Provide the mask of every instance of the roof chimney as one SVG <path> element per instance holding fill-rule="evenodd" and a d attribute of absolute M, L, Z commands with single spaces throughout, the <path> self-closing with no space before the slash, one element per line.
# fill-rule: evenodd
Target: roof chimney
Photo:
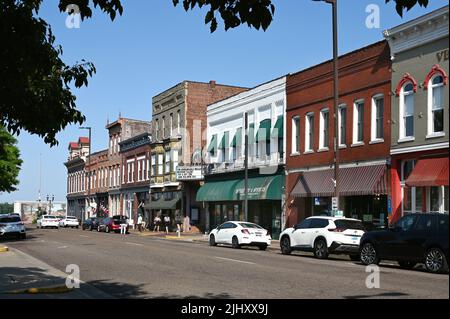
<path fill-rule="evenodd" d="M 215 80 L 211 80 L 209 83 L 211 88 L 215 88 L 216 84 L 216 81 Z"/>

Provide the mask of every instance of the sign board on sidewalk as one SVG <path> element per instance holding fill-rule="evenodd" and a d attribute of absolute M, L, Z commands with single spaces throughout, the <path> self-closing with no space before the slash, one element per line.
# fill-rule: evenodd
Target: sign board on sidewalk
<path fill-rule="evenodd" d="M 338 198 L 336 197 L 332 197 L 332 209 L 333 211 L 337 211 L 339 208 Z"/>

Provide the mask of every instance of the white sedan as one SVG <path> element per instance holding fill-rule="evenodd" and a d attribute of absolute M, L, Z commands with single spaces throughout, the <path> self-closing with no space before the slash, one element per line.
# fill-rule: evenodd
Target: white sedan
<path fill-rule="evenodd" d="M 44 215 L 38 219 L 37 222 L 37 228 L 59 228 L 59 220 L 57 216 L 49 215 Z"/>
<path fill-rule="evenodd" d="M 79 222 L 77 218 L 72 216 L 67 216 L 59 221 L 59 226 L 61 227 L 65 227 L 78 228 L 79 226 Z"/>
<path fill-rule="evenodd" d="M 239 248 L 242 246 L 258 246 L 260 250 L 266 250 L 271 244 L 271 236 L 269 235 L 267 230 L 256 224 L 248 222 L 234 221 L 229 221 L 222 224 L 210 232 L 209 237 L 209 246 L 215 246 L 218 244 L 231 244 L 233 248 Z"/>

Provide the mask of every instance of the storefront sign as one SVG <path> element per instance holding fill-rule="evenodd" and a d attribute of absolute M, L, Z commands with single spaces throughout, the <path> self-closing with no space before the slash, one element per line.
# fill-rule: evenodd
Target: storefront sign
<path fill-rule="evenodd" d="M 315 197 L 314 200 L 314 205 L 316 206 L 320 206 L 321 205 L 320 198 L 319 197 Z"/>
<path fill-rule="evenodd" d="M 203 178 L 202 170 L 202 166 L 178 166 L 177 169 L 176 174 L 177 180 L 181 181 L 198 180 L 202 180 Z"/>
<path fill-rule="evenodd" d="M 339 203 L 338 202 L 338 197 L 332 197 L 332 210 L 334 211 L 338 210 Z"/>

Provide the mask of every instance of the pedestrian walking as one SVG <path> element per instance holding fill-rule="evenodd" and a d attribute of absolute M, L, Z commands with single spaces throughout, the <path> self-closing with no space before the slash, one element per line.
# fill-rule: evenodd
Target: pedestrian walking
<path fill-rule="evenodd" d="M 168 215 L 167 214 L 164 218 L 164 221 L 166 233 L 167 235 L 169 232 L 170 220 L 170 216 Z"/>
<path fill-rule="evenodd" d="M 155 231 L 159 232 L 160 230 L 161 219 L 158 214 L 154 219 L 154 230 L 152 231 L 156 232 Z"/>
<path fill-rule="evenodd" d="M 175 217 L 175 222 L 177 226 L 177 230 L 178 236 L 181 232 L 182 226 L 182 219 L 180 213 L 179 209 L 178 211 L 177 209 Z"/>
<path fill-rule="evenodd" d="M 127 227 L 128 225 L 126 220 L 125 218 L 121 220 L 120 225 L 120 230 L 121 234 L 125 235 L 127 231 Z"/>
<path fill-rule="evenodd" d="M 143 219 L 141 214 L 139 214 L 137 224 L 138 222 L 138 228 L 139 232 L 142 232 L 143 226 Z"/>
<path fill-rule="evenodd" d="M 183 222 L 183 232 L 190 232 L 190 220 L 189 216 L 185 216 Z"/>

